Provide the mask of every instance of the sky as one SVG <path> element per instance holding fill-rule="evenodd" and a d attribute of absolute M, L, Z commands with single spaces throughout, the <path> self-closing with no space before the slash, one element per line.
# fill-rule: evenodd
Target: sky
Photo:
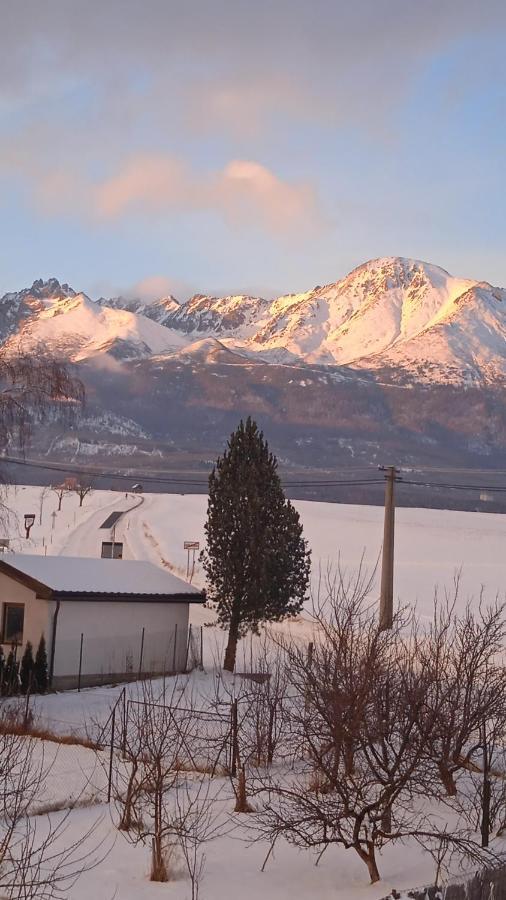
<path fill-rule="evenodd" d="M 439 264 L 454 274 L 506 286 L 506 53 L 506 2 L 499 0 L 251 0 L 0 0 L 2 51 L 0 57 L 0 293 L 30 285 L 35 278 L 54 276 L 93 296 L 127 293 L 147 299 L 173 292 L 181 300 L 195 293 L 249 293 L 270 296 L 335 281 L 368 258 L 405 255 Z"/>

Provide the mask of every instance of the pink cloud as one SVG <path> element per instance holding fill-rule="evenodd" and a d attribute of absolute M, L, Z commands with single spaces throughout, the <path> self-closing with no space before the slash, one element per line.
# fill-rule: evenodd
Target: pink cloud
<path fill-rule="evenodd" d="M 94 211 L 100 218 L 111 219 L 133 211 L 150 214 L 162 214 L 175 210 L 214 210 L 235 225 L 254 224 L 277 234 L 313 230 L 322 224 L 323 218 L 314 189 L 306 183 L 297 183 L 281 179 L 266 167 L 255 161 L 233 160 L 221 170 L 210 174 L 197 172 L 178 159 L 159 155 L 138 155 L 127 161 L 116 175 L 96 186 L 93 192 Z"/>

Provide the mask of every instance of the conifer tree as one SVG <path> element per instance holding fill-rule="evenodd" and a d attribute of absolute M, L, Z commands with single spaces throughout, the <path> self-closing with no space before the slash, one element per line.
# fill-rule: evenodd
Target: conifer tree
<path fill-rule="evenodd" d="M 44 635 L 42 634 L 35 657 L 34 668 L 34 676 L 35 690 L 39 693 L 46 693 L 48 686 L 48 664 L 46 646 Z"/>
<path fill-rule="evenodd" d="M 26 647 L 21 661 L 20 670 L 20 680 L 22 693 L 25 694 L 33 689 L 34 667 L 33 648 L 31 642 L 27 641 Z"/>
<path fill-rule="evenodd" d="M 11 649 L 7 657 L 4 670 L 4 693 L 8 695 L 17 694 L 19 685 L 18 680 L 18 665 L 14 649 Z"/>
<path fill-rule="evenodd" d="M 207 578 L 209 599 L 217 604 L 218 620 L 229 631 L 224 663 L 225 670 L 234 671 L 238 639 L 249 630 L 256 632 L 260 623 L 284 619 L 300 612 L 305 598 L 309 580 L 310 558 L 298 513 L 284 495 L 277 469 L 277 461 L 257 425 L 249 416 L 245 424 L 242 420 L 229 440 L 225 452 L 218 460 L 210 476 L 208 510 L 206 526 L 207 546 L 202 559 Z"/>

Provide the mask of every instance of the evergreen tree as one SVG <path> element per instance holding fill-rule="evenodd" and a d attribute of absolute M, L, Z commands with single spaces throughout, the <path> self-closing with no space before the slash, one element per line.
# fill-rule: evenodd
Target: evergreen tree
<path fill-rule="evenodd" d="M 46 646 L 44 635 L 42 634 L 35 657 L 34 668 L 34 689 L 39 693 L 46 693 L 48 686 L 48 666 Z"/>
<path fill-rule="evenodd" d="M 19 684 L 18 679 L 18 664 L 16 658 L 15 650 L 11 649 L 7 657 L 4 670 L 4 693 L 9 696 L 18 693 Z"/>
<path fill-rule="evenodd" d="M 20 670 L 20 680 L 22 693 L 25 694 L 33 689 L 34 662 L 33 653 L 33 648 L 31 642 L 27 641 L 26 647 L 21 661 Z"/>
<path fill-rule="evenodd" d="M 229 631 L 223 668 L 233 672 L 235 665 L 237 640 L 249 630 L 256 632 L 261 622 L 278 620 L 298 614 L 301 610 L 309 582 L 310 556 L 297 512 L 284 495 L 277 469 L 277 461 L 256 424 L 249 416 L 245 424 L 242 420 L 229 440 L 225 452 L 218 460 L 210 476 L 208 510 L 206 526 L 207 548 L 202 557 L 208 584 L 208 598 L 217 604 L 219 623 Z"/>

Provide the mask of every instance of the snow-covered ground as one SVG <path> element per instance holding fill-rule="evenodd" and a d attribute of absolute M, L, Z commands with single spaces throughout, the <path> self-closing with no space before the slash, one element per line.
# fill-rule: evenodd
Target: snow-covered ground
<path fill-rule="evenodd" d="M 58 513 L 56 494 L 38 487 L 8 488 L 2 501 L 12 511 L 3 532 L 17 552 L 99 556 L 101 541 L 110 539 L 110 532 L 99 528 L 112 510 L 126 511 L 116 528 L 115 539 L 124 542 L 125 557 L 150 560 L 185 578 L 187 566 L 184 540 L 203 540 L 207 497 L 191 495 L 131 495 L 96 491 L 87 496 L 81 509 L 77 495 L 67 494 Z M 207 864 L 201 891 L 202 900 L 256 900 L 260 895 L 275 900 L 303 900 L 314 896 L 327 900 L 379 900 L 393 887 L 400 890 L 431 882 L 435 864 L 417 845 L 388 846 L 379 859 L 384 882 L 369 887 L 366 870 L 353 852 L 333 849 L 326 853 L 316 869 L 312 855 L 279 843 L 263 874 L 260 869 L 268 848 L 264 842 L 252 843 L 246 815 L 232 835 L 219 837 L 206 848 Z M 489 514 L 410 509 L 400 509 L 397 514 L 395 593 L 403 603 L 416 603 L 421 615 L 430 615 L 435 589 L 452 591 L 456 572 L 461 571 L 460 605 L 484 592 L 487 599 L 503 596 L 506 579 L 506 517 Z M 165 885 L 148 882 L 149 850 L 141 846 L 132 847 L 114 827 L 114 811 L 104 802 L 72 811 L 64 840 L 74 840 L 92 827 L 94 842 L 110 850 L 105 859 L 69 889 L 69 900 L 113 900 L 153 900 L 163 897 L 185 900 L 191 896 L 189 881 L 182 875 Z M 382 546 L 382 509 L 296 501 L 313 554 L 313 590 L 317 592 L 319 576 L 339 563 L 349 571 L 354 572 L 362 561 L 372 573 Z M 109 687 L 36 698 L 34 706 L 36 717 L 64 733 L 83 728 L 84 723 L 104 722 L 122 687 Z M 50 788 L 54 798 L 80 790 L 83 774 L 93 770 L 93 785 L 103 784 L 103 775 L 86 748 L 59 749 Z M 220 644 L 216 628 L 205 629 L 206 671 L 191 674 L 193 690 L 203 696 L 212 692 L 216 674 L 212 667 L 213 644 Z M 37 516 L 28 541 L 23 535 L 23 514 L 32 512 Z M 195 624 L 212 620 L 212 612 L 201 608 L 192 610 Z M 229 782 L 223 782 L 225 817 L 233 808 Z M 197 563 L 193 581 L 203 585 L 202 573 Z M 130 685 L 128 691 L 134 694 L 138 686 Z"/>
<path fill-rule="evenodd" d="M 187 569 L 187 553 L 183 548 L 184 541 L 199 541 L 203 547 L 207 499 L 206 495 L 146 494 L 142 496 L 96 490 L 86 497 L 80 509 L 77 494 L 70 493 L 63 498 L 61 511 L 55 513 L 58 503 L 55 493 L 47 490 L 42 499 L 42 524 L 39 524 L 42 487 L 8 487 L 3 503 L 13 511 L 3 532 L 17 552 L 91 556 L 100 556 L 101 540 L 110 540 L 112 533 L 99 527 L 113 510 L 128 510 L 116 526 L 115 540 L 124 542 L 124 558 L 149 560 L 185 578 Z M 395 595 L 403 603 L 416 604 L 421 615 L 430 615 L 435 590 L 452 591 L 456 575 L 460 573 L 459 601 L 462 606 L 469 599 L 477 599 L 482 589 L 489 600 L 506 595 L 506 516 L 487 513 L 401 508 L 396 512 Z M 372 573 L 379 562 L 383 535 L 383 508 L 294 500 L 302 519 L 305 534 L 312 552 L 313 592 L 317 593 L 320 578 L 324 580 L 329 567 L 335 571 L 338 563 L 349 572 L 356 572 L 362 559 L 367 571 Z M 24 539 L 23 514 L 36 513 L 36 520 L 28 540 Z M 203 587 L 203 575 L 197 560 L 193 582 Z"/>

